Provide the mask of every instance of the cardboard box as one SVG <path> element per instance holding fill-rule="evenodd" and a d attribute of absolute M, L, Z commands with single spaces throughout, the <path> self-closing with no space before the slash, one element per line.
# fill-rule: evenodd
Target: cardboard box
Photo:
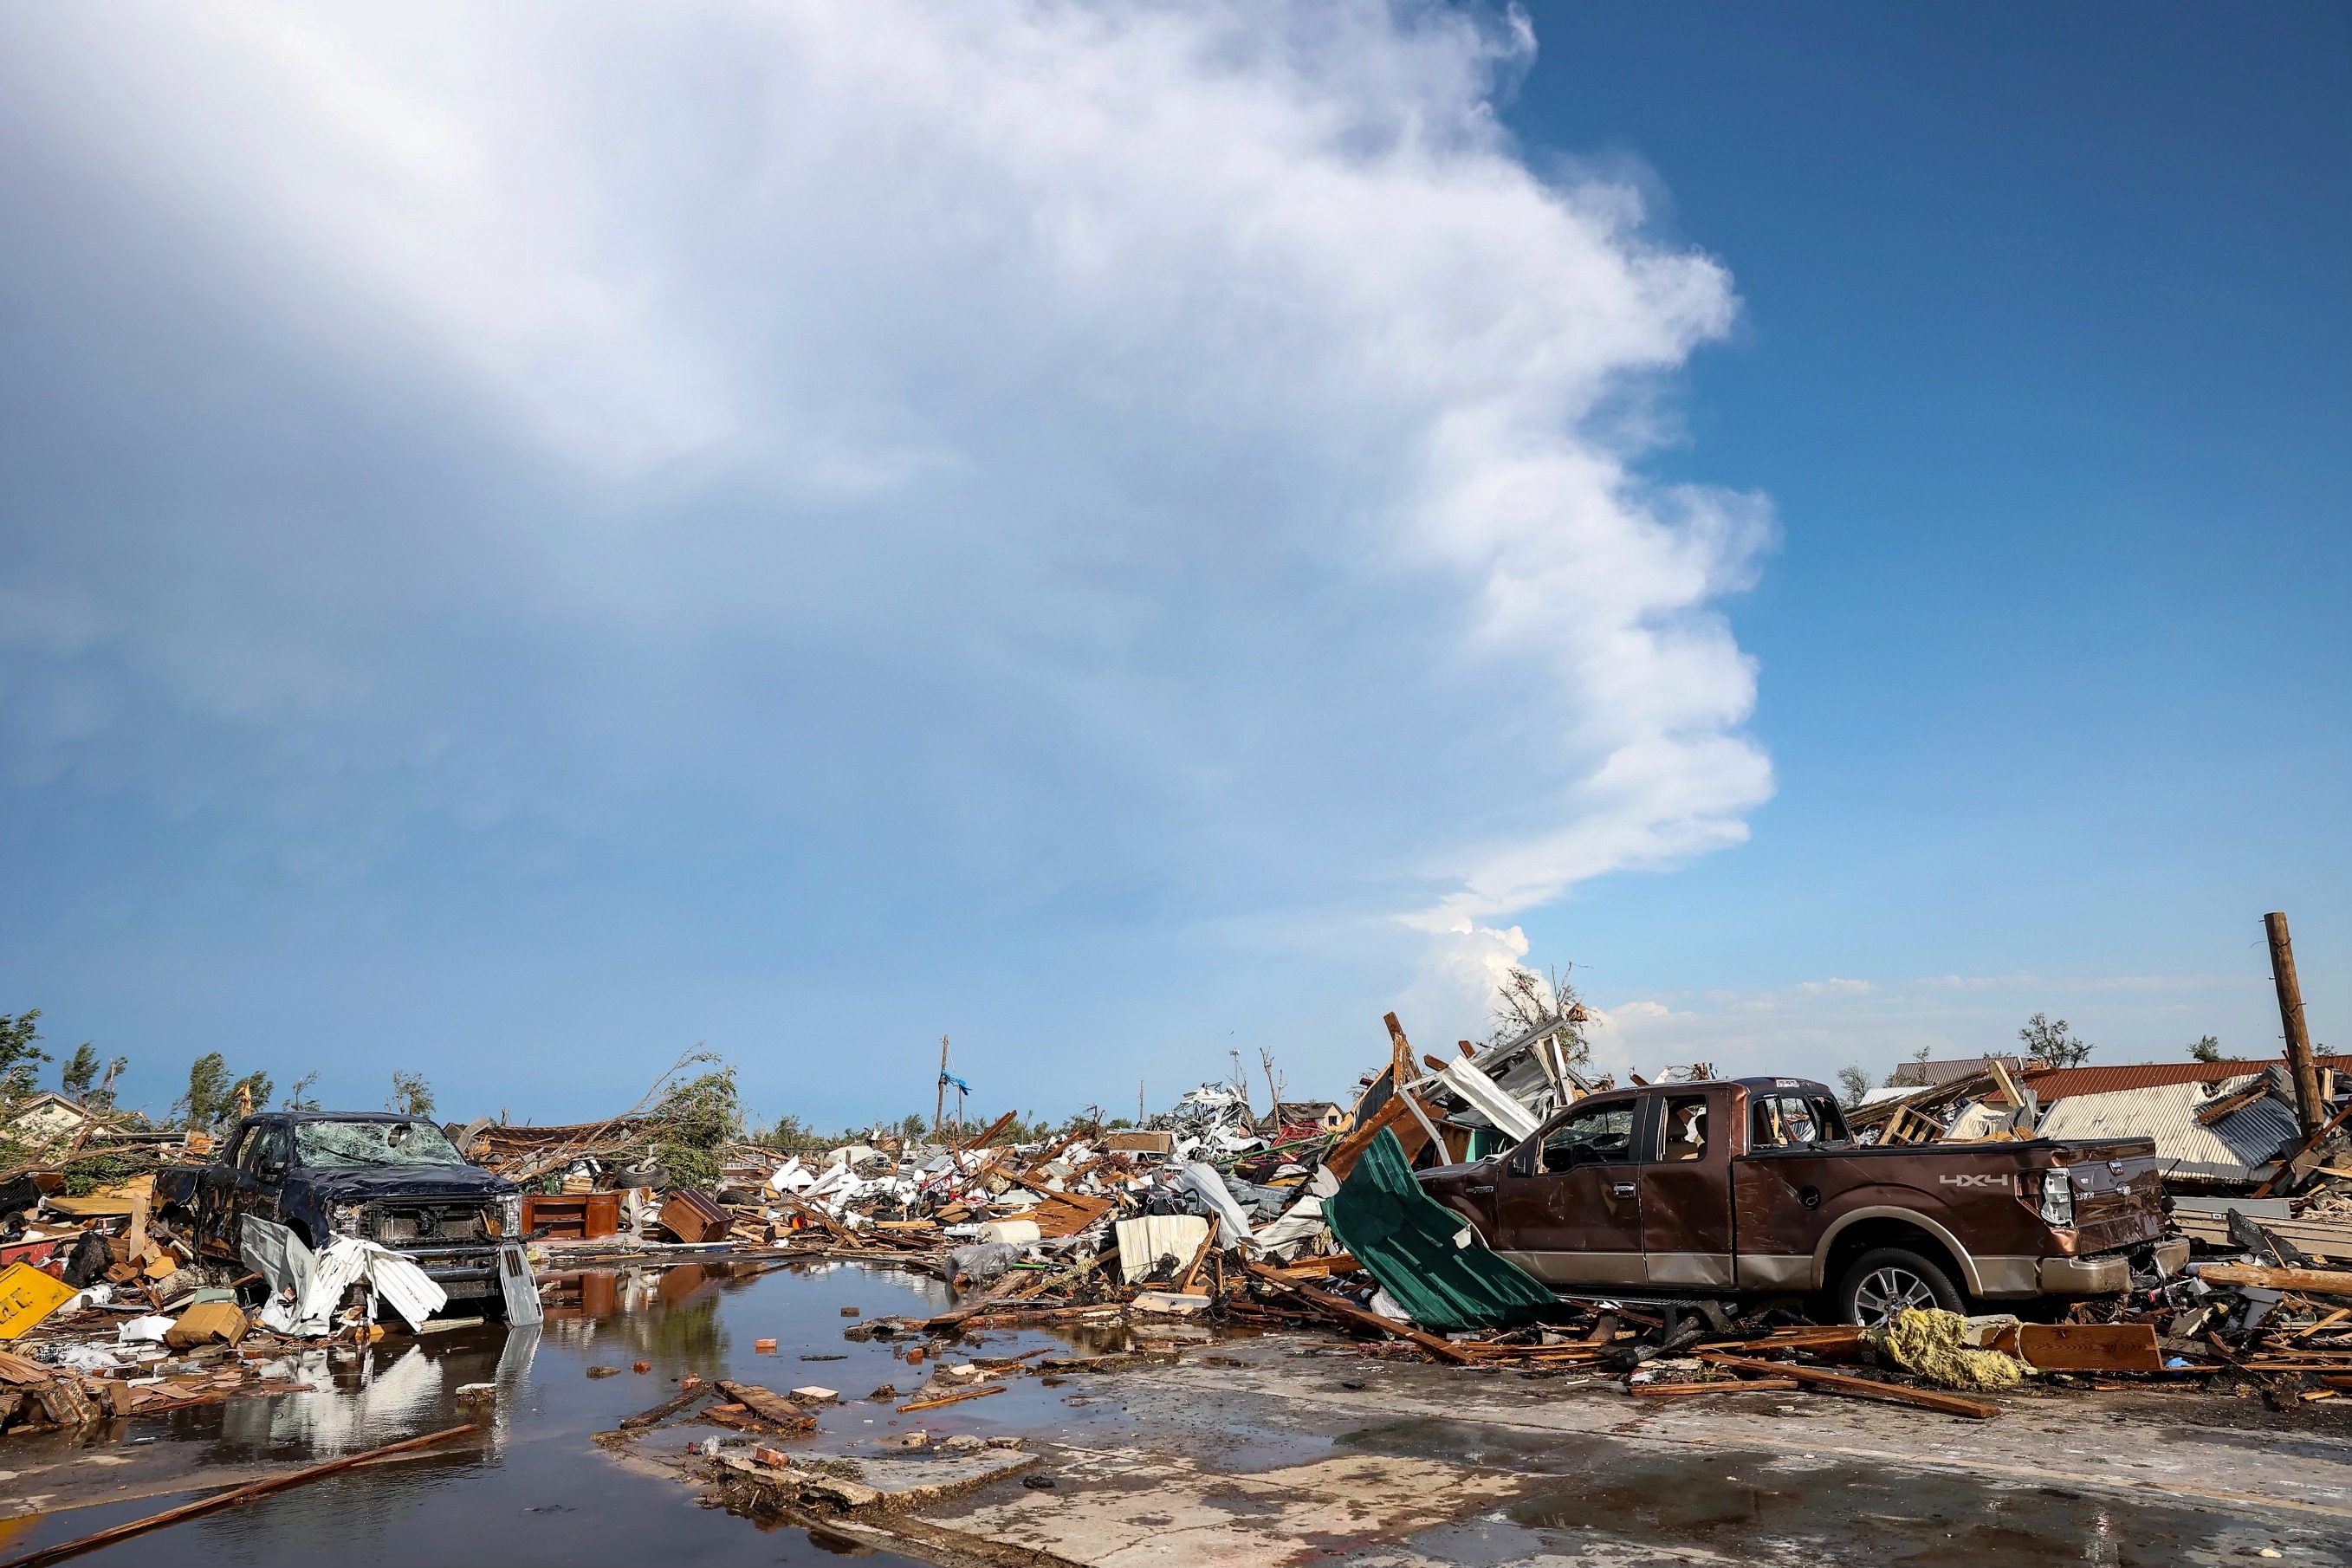
<path fill-rule="evenodd" d="M 248 1321 L 240 1309 L 232 1301 L 214 1300 L 191 1305 L 164 1337 L 164 1344 L 170 1349 L 186 1350 L 215 1342 L 235 1346 L 248 1330 Z"/>

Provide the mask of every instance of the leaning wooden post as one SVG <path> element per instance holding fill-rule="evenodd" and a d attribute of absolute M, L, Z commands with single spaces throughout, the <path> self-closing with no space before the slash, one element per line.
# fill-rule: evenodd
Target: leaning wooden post
<path fill-rule="evenodd" d="M 2326 1116 L 2297 979 L 2286 917 L 2284 912 L 2270 912 L 2263 917 L 2285 1042 L 2285 1057 L 2294 1085 L 2300 1130 L 2306 1137 L 2318 1129 Z"/>

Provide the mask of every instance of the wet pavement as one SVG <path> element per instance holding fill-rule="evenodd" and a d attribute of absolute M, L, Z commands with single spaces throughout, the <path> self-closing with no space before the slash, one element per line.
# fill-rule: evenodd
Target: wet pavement
<path fill-rule="evenodd" d="M 939 1310 L 945 1288 L 912 1272 L 853 1264 L 735 1265 L 566 1276 L 541 1331 L 467 1330 L 309 1356 L 298 1369 L 320 1392 L 256 1396 L 112 1426 L 79 1446 L 43 1437 L 0 1444 L 1 1559 L 187 1501 L 209 1489 L 480 1418 L 490 1429 L 447 1448 L 350 1472 L 89 1554 L 90 1563 L 818 1563 L 852 1552 L 882 1563 L 926 1560 L 1144 1564 L 1345 1563 L 1354 1568 L 1497 1568 L 1508 1564 L 1760 1562 L 2018 1568 L 2187 1563 L 2352 1564 L 2352 1420 L 2283 1422 L 2242 1403 L 2184 1394 L 2032 1396 L 1988 1424 L 1827 1397 L 1750 1394 L 1678 1403 L 1629 1399 L 1610 1385 L 1380 1362 L 1301 1334 L 1216 1338 L 1187 1325 L 994 1331 L 945 1348 L 948 1358 L 1158 1348 L 1182 1363 L 1129 1373 L 1017 1377 L 992 1396 L 909 1415 L 895 1411 L 934 1368 L 887 1342 L 845 1340 L 849 1317 Z M 840 1391 L 813 1436 L 761 1441 L 795 1452 L 856 1458 L 908 1432 L 1024 1436 L 1051 1488 L 1003 1481 L 899 1522 L 807 1531 L 713 1506 L 689 1444 L 738 1435 L 686 1417 L 610 1454 L 592 1438 L 669 1396 L 686 1375 Z M 494 1412 L 459 1405 L 457 1388 L 497 1384 Z"/>

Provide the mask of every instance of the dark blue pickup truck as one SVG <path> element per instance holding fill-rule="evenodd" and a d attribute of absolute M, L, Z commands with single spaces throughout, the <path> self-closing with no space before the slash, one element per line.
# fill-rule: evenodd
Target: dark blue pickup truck
<path fill-rule="evenodd" d="M 188 1237 L 204 1258 L 232 1262 L 239 1257 L 239 1222 L 248 1213 L 288 1226 L 314 1249 L 323 1249 L 338 1236 L 361 1237 L 409 1257 L 457 1302 L 496 1315 L 503 1303 L 498 1267 L 501 1241 L 520 1238 L 521 1192 L 514 1184 L 467 1163 L 441 1130 L 428 1120 L 393 1113 L 276 1111 L 247 1116 L 229 1133 L 215 1159 L 201 1166 L 167 1167 L 156 1174 L 155 1197 L 162 1226 Z"/>

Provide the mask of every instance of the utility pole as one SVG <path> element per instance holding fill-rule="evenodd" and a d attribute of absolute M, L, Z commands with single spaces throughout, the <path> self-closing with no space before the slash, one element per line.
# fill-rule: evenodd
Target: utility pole
<path fill-rule="evenodd" d="M 2284 912 L 2270 912 L 2263 917 L 2285 1042 L 2285 1058 L 2294 1085 L 2300 1130 L 2306 1138 L 2316 1131 L 2328 1114 L 2323 1100 L 2293 955 L 2287 919 Z"/>
<path fill-rule="evenodd" d="M 944 1096 L 949 1079 L 949 1037 L 943 1034 L 941 1040 L 941 1054 L 937 1086 L 933 1133 L 935 1137 L 944 1138 Z"/>

